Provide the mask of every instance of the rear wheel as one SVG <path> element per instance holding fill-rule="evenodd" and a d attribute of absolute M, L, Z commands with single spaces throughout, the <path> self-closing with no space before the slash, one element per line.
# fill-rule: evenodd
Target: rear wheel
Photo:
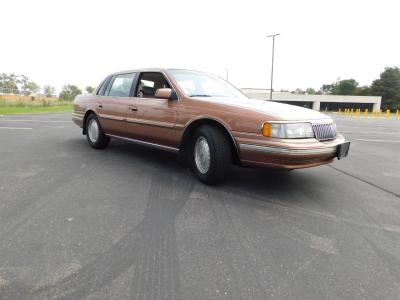
<path fill-rule="evenodd" d="M 110 141 L 110 138 L 105 135 L 98 120 L 98 119 L 95 114 L 90 114 L 86 122 L 86 129 L 87 139 L 90 146 L 96 149 L 101 149 L 106 148 Z"/>
<path fill-rule="evenodd" d="M 206 125 L 200 127 L 197 131 L 195 135 L 192 153 L 192 162 L 194 171 L 198 179 L 207 184 L 216 184 L 224 180 L 229 172 L 232 156 L 228 136 L 218 128 Z"/>

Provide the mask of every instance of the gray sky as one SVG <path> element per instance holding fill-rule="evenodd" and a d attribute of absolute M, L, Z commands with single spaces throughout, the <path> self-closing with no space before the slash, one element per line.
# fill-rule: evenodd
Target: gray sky
<path fill-rule="evenodd" d="M 229 80 L 238 87 L 267 87 L 270 79 L 271 40 L 265 37 L 273 32 L 282 34 L 276 39 L 275 89 L 318 88 L 324 83 L 330 83 L 339 78 L 355 78 L 361 85 L 370 84 L 386 66 L 400 66 L 400 1 L 375 1 L 306 1 L 285 0 L 273 1 L 218 1 L 214 0 L 182 1 L 127 1 L 117 0 L 107 1 L 43 0 L 27 1 L 2 1 L 0 19 L 2 26 L 0 54 L 0 72 L 24 73 L 41 85 L 50 84 L 60 89 L 63 84 L 75 84 L 83 88 L 87 85 L 97 85 L 101 79 L 111 72 L 140 67 L 171 67 L 188 68 L 211 72 L 224 77 L 225 69 L 229 69 Z"/>

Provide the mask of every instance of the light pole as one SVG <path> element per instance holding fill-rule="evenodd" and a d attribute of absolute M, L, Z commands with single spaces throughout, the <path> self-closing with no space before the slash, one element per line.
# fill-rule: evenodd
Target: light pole
<path fill-rule="evenodd" d="M 226 81 L 229 81 L 229 70 L 228 69 L 224 69 L 226 73 Z"/>
<path fill-rule="evenodd" d="M 274 48 L 275 36 L 281 35 L 279 34 L 273 34 L 266 37 L 272 37 L 272 55 L 271 72 L 271 76 L 270 93 L 270 102 L 272 99 L 273 83 L 273 78 L 274 62 Z"/>

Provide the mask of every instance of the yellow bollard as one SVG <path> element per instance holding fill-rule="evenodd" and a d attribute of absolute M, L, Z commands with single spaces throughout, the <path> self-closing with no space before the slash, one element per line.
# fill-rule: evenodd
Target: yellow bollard
<path fill-rule="evenodd" d="M 388 108 L 386 111 L 386 118 L 389 118 L 390 116 L 390 111 Z"/>
<path fill-rule="evenodd" d="M 382 110 L 380 108 L 379 113 L 379 117 L 383 116 L 382 115 Z"/>
<path fill-rule="evenodd" d="M 396 112 L 396 117 L 399 117 L 399 109 L 397 109 Z"/>
<path fill-rule="evenodd" d="M 367 116 L 368 118 L 368 108 L 366 108 L 364 113 L 366 118 Z"/>
<path fill-rule="evenodd" d="M 339 107 L 338 112 L 339 116 L 341 113 L 341 109 Z"/>
<path fill-rule="evenodd" d="M 351 118 L 353 115 L 353 108 L 351 108 L 351 113 L 350 111 Z"/>

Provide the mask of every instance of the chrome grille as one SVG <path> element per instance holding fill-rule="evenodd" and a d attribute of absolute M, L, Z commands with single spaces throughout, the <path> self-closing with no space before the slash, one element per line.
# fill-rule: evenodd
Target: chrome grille
<path fill-rule="evenodd" d="M 312 124 L 313 129 L 314 133 L 316 139 L 321 141 L 324 140 L 328 140 L 336 138 L 337 133 L 336 131 L 336 127 L 335 123 L 329 123 L 327 124 Z"/>

